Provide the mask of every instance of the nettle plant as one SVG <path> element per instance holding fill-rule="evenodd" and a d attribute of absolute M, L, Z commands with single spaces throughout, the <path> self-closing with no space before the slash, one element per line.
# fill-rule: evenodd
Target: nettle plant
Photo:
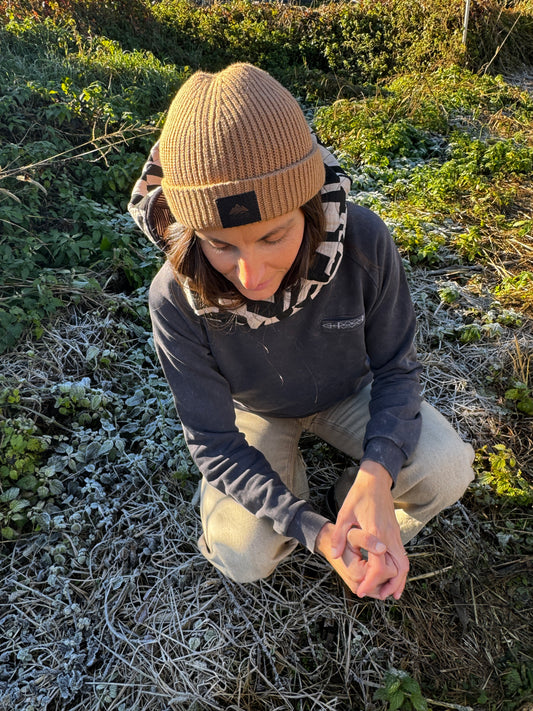
<path fill-rule="evenodd" d="M 61 482 L 56 479 L 39 474 L 39 468 L 44 455 L 51 445 L 51 437 L 41 432 L 32 420 L 22 415 L 12 418 L 5 418 L 0 423 L 0 520 L 1 538 L 11 539 L 28 524 L 28 513 L 32 506 L 47 499 L 50 494 L 54 495 L 62 492 L 63 488 Z M 18 391 L 0 393 L 0 403 L 5 399 L 17 400 Z"/>
<path fill-rule="evenodd" d="M 375 699 L 386 702 L 388 711 L 427 711 L 428 707 L 427 701 L 423 696 L 418 682 L 414 679 L 406 672 L 401 670 L 393 669 L 385 675 L 383 687 L 377 690 L 375 694 Z"/>
<path fill-rule="evenodd" d="M 0 396 L 0 411 L 3 416 L 0 426 L 0 508 L 1 536 L 5 539 L 11 539 L 28 530 L 45 528 L 49 525 L 51 514 L 57 510 L 71 473 L 76 471 L 78 462 L 88 458 L 79 454 L 69 442 L 71 438 L 61 433 L 61 428 L 48 427 L 49 433 L 44 433 L 34 420 L 25 414 L 24 398 L 19 389 L 4 388 Z M 96 411 L 102 411 L 103 396 L 96 392 L 86 392 L 85 383 L 60 385 L 55 405 L 61 414 L 72 415 L 77 407 L 89 420 Z M 50 417 L 45 420 L 50 424 Z M 58 454 L 65 455 L 58 459 Z"/>
<path fill-rule="evenodd" d="M 502 443 L 490 446 L 486 445 L 477 451 L 474 465 L 477 475 L 477 481 L 474 487 L 474 495 L 488 503 L 496 502 L 518 506 L 530 507 L 533 503 L 533 487 L 524 475 L 519 466 L 515 456 L 511 449 Z"/>

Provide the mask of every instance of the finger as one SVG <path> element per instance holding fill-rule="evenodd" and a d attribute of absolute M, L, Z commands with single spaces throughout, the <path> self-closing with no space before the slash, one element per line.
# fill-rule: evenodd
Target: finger
<path fill-rule="evenodd" d="M 364 578 L 367 562 L 361 559 L 359 560 L 354 559 L 348 560 L 346 555 L 343 555 L 342 559 L 346 567 L 346 574 L 345 579 L 352 592 L 356 593 L 359 585 Z"/>
<path fill-rule="evenodd" d="M 380 598 L 384 586 L 388 585 L 390 580 L 395 579 L 398 574 L 398 570 L 392 559 L 388 554 L 385 556 L 377 556 L 370 554 L 365 576 L 364 580 L 360 584 L 357 592 L 358 596 L 363 597 L 367 595 Z"/>
<path fill-rule="evenodd" d="M 393 558 L 398 569 L 398 573 L 383 585 L 381 591 L 381 599 L 391 596 L 398 600 L 401 596 L 405 588 L 409 566 L 408 556 L 404 555 L 399 558 Z"/>
<path fill-rule="evenodd" d="M 379 597 L 383 600 L 390 596 L 394 597 L 396 600 L 400 599 L 402 593 L 405 587 L 406 579 L 402 576 L 397 576 L 383 584 L 380 590 Z"/>
<path fill-rule="evenodd" d="M 375 536 L 359 528 L 353 527 L 348 530 L 346 537 L 347 542 L 353 550 L 359 550 L 364 549 L 370 554 L 379 555 L 383 555 L 387 549 L 386 545 Z"/>
<path fill-rule="evenodd" d="M 333 532 L 331 536 L 331 553 L 333 558 L 338 558 L 343 554 L 347 541 L 347 536 L 350 529 L 354 522 L 349 522 L 343 523 L 338 521 L 334 526 Z"/>
<path fill-rule="evenodd" d="M 400 566 L 401 584 L 393 594 L 393 597 L 398 600 L 403 592 L 405 588 L 407 577 L 409 570 L 409 561 L 407 555 L 404 553 L 400 562 Z"/>
<path fill-rule="evenodd" d="M 391 558 L 387 553 L 385 556 L 377 556 L 373 554 L 369 554 L 367 566 L 365 570 L 365 578 L 361 583 L 359 592 L 360 596 L 369 595 L 375 597 L 379 597 L 384 584 L 388 583 L 389 580 L 397 576 L 398 571 Z"/>

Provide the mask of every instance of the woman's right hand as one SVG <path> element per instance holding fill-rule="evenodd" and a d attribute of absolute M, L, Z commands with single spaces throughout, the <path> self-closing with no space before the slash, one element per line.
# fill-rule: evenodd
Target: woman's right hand
<path fill-rule="evenodd" d="M 373 580 L 372 589 L 364 594 L 377 599 L 383 599 L 381 592 L 382 586 L 398 574 L 397 568 L 385 545 L 373 535 L 358 528 L 354 527 L 348 531 L 345 549 L 340 557 L 333 555 L 332 538 L 335 526 L 328 521 L 318 533 L 315 551 L 321 553 L 344 581 L 351 591 L 357 594 L 359 585 L 365 578 Z"/>

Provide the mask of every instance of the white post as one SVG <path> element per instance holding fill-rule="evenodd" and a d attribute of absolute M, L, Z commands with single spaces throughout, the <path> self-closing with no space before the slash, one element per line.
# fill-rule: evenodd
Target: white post
<path fill-rule="evenodd" d="M 467 36 L 468 24 L 470 8 L 470 1 L 472 0 L 466 0 L 465 11 L 464 17 L 463 30 L 462 43 L 466 46 Z"/>

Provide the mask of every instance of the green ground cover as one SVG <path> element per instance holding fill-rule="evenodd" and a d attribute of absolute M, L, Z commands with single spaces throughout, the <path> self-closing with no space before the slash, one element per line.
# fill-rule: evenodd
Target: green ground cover
<path fill-rule="evenodd" d="M 530 2 L 481 2 L 472 9 L 468 47 L 461 45 L 462 9 L 432 1 L 416 7 L 407 2 L 300 4 L 234 2 L 199 5 L 183 0 L 101 2 L 0 1 L 0 527 L 0 708 L 33 711 L 93 709 L 378 709 L 465 708 L 527 711 L 533 702 L 531 611 L 533 359 L 533 100 L 532 95 L 533 7 Z M 209 570 L 194 546 L 198 525 L 194 507 L 197 478 L 153 350 L 145 292 L 162 259 L 125 214 L 129 194 L 176 89 L 198 67 L 215 70 L 234 60 L 253 61 L 270 71 L 296 93 L 321 139 L 334 149 L 353 179 L 352 199 L 375 210 L 387 221 L 404 259 L 419 320 L 418 346 L 424 369 L 424 392 L 475 446 L 477 479 L 462 502 L 427 528 L 411 550 L 411 580 L 401 604 L 351 602 L 322 563 L 301 551 L 269 581 L 249 587 L 229 585 Z M 312 440 L 303 443 L 317 502 L 344 462 L 337 453 Z"/>

